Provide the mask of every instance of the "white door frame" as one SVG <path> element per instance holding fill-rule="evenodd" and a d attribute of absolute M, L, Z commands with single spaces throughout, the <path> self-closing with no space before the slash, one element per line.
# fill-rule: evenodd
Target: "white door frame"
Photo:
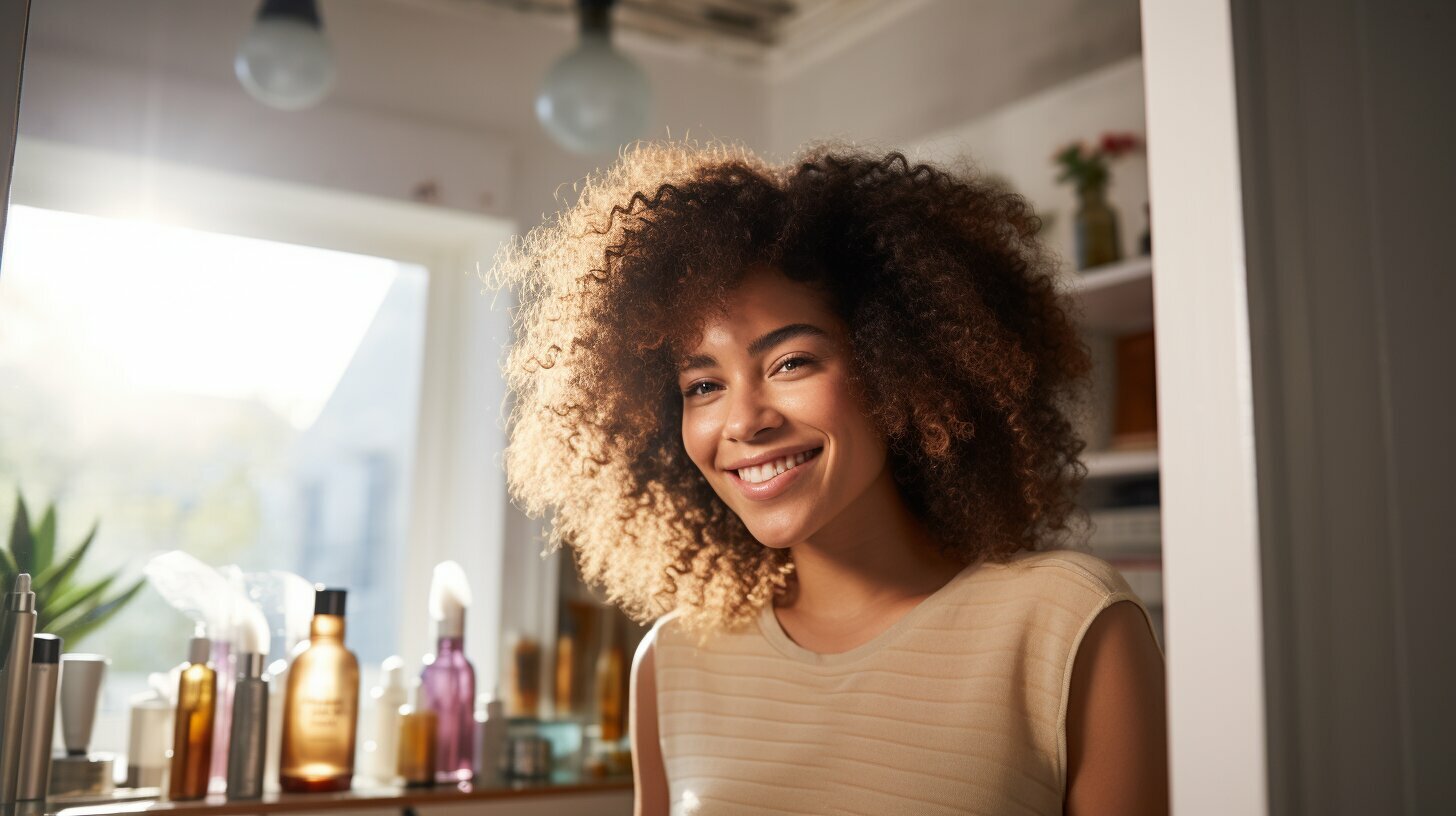
<path fill-rule="evenodd" d="M 1154 281 L 1161 478 L 1171 784 L 1175 814 L 1267 814 L 1264 629 L 1249 325 L 1233 48 L 1229 0 L 1196 0 L 1174 3 L 1146 0 L 1142 3 L 1151 207 L 1160 269 Z"/>

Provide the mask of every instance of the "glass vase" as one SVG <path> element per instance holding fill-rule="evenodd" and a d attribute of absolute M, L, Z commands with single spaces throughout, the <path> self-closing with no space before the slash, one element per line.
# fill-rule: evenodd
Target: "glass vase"
<path fill-rule="evenodd" d="M 1083 270 L 1121 260 L 1121 255 L 1116 212 L 1107 200 L 1105 185 L 1091 185 L 1079 189 L 1079 205 L 1075 215 L 1075 245 L 1078 269 Z"/>

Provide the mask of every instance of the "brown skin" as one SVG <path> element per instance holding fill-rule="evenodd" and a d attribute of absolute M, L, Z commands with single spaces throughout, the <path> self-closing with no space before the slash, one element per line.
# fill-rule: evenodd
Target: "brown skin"
<path fill-rule="evenodd" d="M 944 556 L 904 501 L 888 469 L 885 442 L 849 385 L 847 330 L 819 292 L 769 269 L 751 272 L 735 292 L 728 313 L 708 322 L 687 358 L 711 362 L 682 369 L 678 387 L 685 393 L 682 426 L 683 447 L 714 490 L 765 547 L 792 548 L 798 578 L 796 592 L 776 609 L 787 634 L 810 650 L 844 651 L 834 646 L 865 636 L 865 630 L 933 592 L 963 568 L 964 562 Z M 726 467 L 764 453 L 808 447 L 820 450 L 784 493 L 766 501 L 748 499 Z M 814 326 L 823 334 L 804 333 L 750 353 L 752 342 L 786 326 Z"/>
<path fill-rule="evenodd" d="M 765 547 L 792 548 L 799 581 L 793 601 L 774 606 L 788 636 L 813 652 L 832 653 L 850 650 L 879 634 L 953 577 L 965 565 L 942 554 L 897 490 L 886 468 L 886 447 L 849 382 L 846 332 L 819 290 L 764 268 L 750 273 L 731 296 L 725 313 L 707 322 L 678 377 L 684 401 L 682 432 L 684 448 L 713 488 Z M 1138 609 L 1121 602 L 1101 613 L 1084 638 L 1074 668 L 1068 715 L 1068 789 L 1065 813 L 1075 816 L 1167 813 L 1168 801 L 1162 657 Z M 658 742 L 653 675 L 653 635 L 640 646 L 632 671 L 632 733 L 638 816 L 668 812 L 667 784 Z M 766 451 L 819 447 L 821 451 L 783 493 L 767 500 L 748 499 L 726 467 Z M 781 328 L 794 325 L 821 328 L 822 333 L 802 332 L 770 345 L 753 343 Z"/>

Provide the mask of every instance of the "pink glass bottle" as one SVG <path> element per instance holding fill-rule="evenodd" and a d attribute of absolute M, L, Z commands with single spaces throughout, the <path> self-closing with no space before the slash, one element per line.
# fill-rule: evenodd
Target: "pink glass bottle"
<path fill-rule="evenodd" d="M 437 625 L 437 645 L 435 654 L 427 656 L 421 678 L 421 703 L 437 715 L 436 748 L 436 781 L 448 784 L 471 780 L 474 774 L 474 727 L 475 671 L 463 651 L 464 617 L 470 602 L 469 591 L 463 570 L 456 562 L 447 561 L 436 567 L 430 598 L 431 614 Z"/>

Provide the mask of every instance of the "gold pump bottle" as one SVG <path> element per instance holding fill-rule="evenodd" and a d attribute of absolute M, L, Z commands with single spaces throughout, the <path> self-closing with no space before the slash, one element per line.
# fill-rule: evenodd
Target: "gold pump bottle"
<path fill-rule="evenodd" d="M 356 656 L 346 648 L 344 618 L 346 590 L 319 588 L 316 594 L 308 646 L 296 656 L 288 672 L 282 725 L 279 784 L 285 792 L 323 792 L 348 790 L 352 785 L 359 699 L 359 668 Z"/>
<path fill-rule="evenodd" d="M 172 756 L 170 769 L 169 798 L 175 801 L 198 800 L 206 796 L 210 779 L 211 758 L 214 735 L 216 692 L 216 671 L 207 664 L 211 646 L 208 638 L 198 636 L 191 639 L 189 646 L 189 663 L 182 671 L 179 681 Z"/>

